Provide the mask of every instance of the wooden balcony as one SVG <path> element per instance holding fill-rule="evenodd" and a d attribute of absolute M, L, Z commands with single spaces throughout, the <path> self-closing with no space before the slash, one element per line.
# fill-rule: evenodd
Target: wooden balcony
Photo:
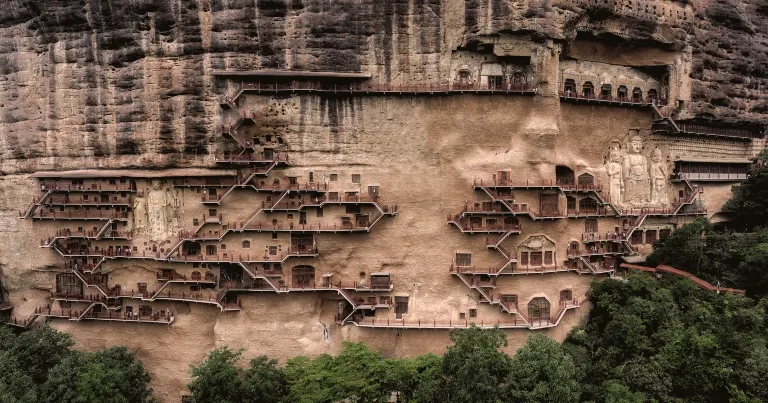
<path fill-rule="evenodd" d="M 603 234 L 599 233 L 581 233 L 581 240 L 583 243 L 604 242 L 621 242 L 625 240 L 621 233 L 616 232 L 612 233 L 607 233 Z"/>
<path fill-rule="evenodd" d="M 183 178 L 174 178 L 171 184 L 175 187 L 230 187 L 239 183 L 238 182 L 235 177 L 222 177 L 218 178 L 214 177 L 187 177 Z"/>
<path fill-rule="evenodd" d="M 126 313 L 119 313 L 110 311 L 104 312 L 96 312 L 92 311 L 80 317 L 80 320 L 90 320 L 107 321 L 133 323 L 165 324 L 169 325 L 175 321 L 175 315 L 169 314 L 161 315 L 158 313 L 154 313 L 150 315 L 143 315 L 139 314 L 130 316 Z"/>
<path fill-rule="evenodd" d="M 336 233 L 343 232 L 369 232 L 370 230 L 384 214 L 379 214 L 372 217 L 363 225 L 355 221 L 351 221 L 348 223 L 341 222 L 332 224 L 315 223 L 311 224 L 282 223 L 264 222 L 260 221 L 256 222 L 252 222 L 243 229 L 247 231 L 264 232 L 317 232 L 315 233 L 328 232 Z"/>
<path fill-rule="evenodd" d="M 220 163 L 243 164 L 259 164 L 267 166 L 277 162 L 288 163 L 288 153 L 279 153 L 275 152 L 270 156 L 263 153 L 259 153 L 256 155 L 245 153 L 241 154 L 231 153 L 226 153 L 215 156 L 215 162 Z"/>
<path fill-rule="evenodd" d="M 287 251 L 272 255 L 265 252 L 263 255 L 257 254 L 252 255 L 248 254 L 224 253 L 208 254 L 185 254 L 180 252 L 168 256 L 167 260 L 172 262 L 195 263 L 213 262 L 230 263 L 276 263 L 283 262 L 290 257 L 314 257 L 318 256 L 318 248 L 316 246 L 307 248 L 295 248 L 289 247 Z"/>
<path fill-rule="evenodd" d="M 41 184 L 41 190 L 46 191 L 50 190 L 56 192 L 136 192 L 135 184 L 131 183 L 121 183 L 109 184 L 108 181 L 90 182 L 82 184 L 77 184 L 65 183 L 58 181 L 43 181 Z"/>
<path fill-rule="evenodd" d="M 54 236 L 46 239 L 41 239 L 41 246 L 46 247 L 51 246 L 56 239 L 100 239 L 131 240 L 133 235 L 132 231 L 123 231 L 113 230 L 101 231 L 85 230 L 81 231 L 68 229 L 58 229 Z"/>
<path fill-rule="evenodd" d="M 655 97 L 622 97 L 606 96 L 598 94 L 591 94 L 587 95 L 581 94 L 575 91 L 560 91 L 559 96 L 562 101 L 581 103 L 588 103 L 609 105 L 624 106 L 647 107 L 655 103 L 663 105 L 666 105 L 667 101 L 665 100 L 660 100 Z"/>
<path fill-rule="evenodd" d="M 535 95 L 538 91 L 535 86 L 523 84 L 489 86 L 476 83 L 458 83 L 399 84 L 355 83 L 346 84 L 317 82 L 294 81 L 290 83 L 241 82 L 240 87 L 236 92 L 235 100 L 242 92 L 269 93 L 326 93 L 356 95 L 432 95 L 465 94 L 526 95 Z"/>
<path fill-rule="evenodd" d="M 38 209 L 36 214 L 32 214 L 31 218 L 36 219 L 63 220 L 115 220 L 124 221 L 128 219 L 129 213 L 124 211 L 104 210 L 88 211 L 84 210 L 72 211 L 45 211 L 45 209 Z"/>
<path fill-rule="evenodd" d="M 207 272 L 203 275 L 199 273 L 196 276 L 194 273 L 189 276 L 179 273 L 175 271 L 165 271 L 156 273 L 157 281 L 184 283 L 202 283 L 217 284 L 217 277 L 211 272 Z"/>
<path fill-rule="evenodd" d="M 620 255 L 625 253 L 623 249 L 619 248 L 617 244 L 617 247 L 613 250 L 605 248 L 592 248 L 581 250 L 577 250 L 569 249 L 567 252 L 567 258 L 571 259 L 579 257 L 600 256 Z"/>
<path fill-rule="evenodd" d="M 106 197 L 101 197 L 95 196 L 89 197 L 85 195 L 76 196 L 72 196 L 68 194 L 62 195 L 52 195 L 42 204 L 47 205 L 61 205 L 94 206 L 130 206 L 131 204 L 130 198 L 126 197 L 121 197 L 117 195 L 113 195 Z"/>
<path fill-rule="evenodd" d="M 465 218 L 459 218 L 456 216 L 449 216 L 447 218 L 447 222 L 456 226 L 464 233 L 510 233 L 521 233 L 521 228 L 520 224 L 507 224 L 503 223 L 495 224 L 488 224 L 484 222 L 477 223 L 473 223 L 469 220 Z"/>
<path fill-rule="evenodd" d="M 595 208 L 571 209 L 567 209 L 567 218 L 579 218 L 602 217 L 614 217 L 618 215 L 614 209 L 609 207 L 602 206 L 598 206 Z"/>

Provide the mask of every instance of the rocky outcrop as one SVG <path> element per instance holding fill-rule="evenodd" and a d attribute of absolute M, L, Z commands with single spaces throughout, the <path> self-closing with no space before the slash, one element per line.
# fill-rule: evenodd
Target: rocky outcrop
<path fill-rule="evenodd" d="M 735 1 L 730 0 L 717 0 L 712 2 L 694 3 L 696 14 L 696 23 L 689 36 L 693 53 L 693 68 L 690 75 L 693 80 L 692 102 L 690 106 L 691 112 L 701 118 L 741 124 L 747 123 L 765 125 L 768 121 L 768 49 L 768 2 L 761 0 Z"/>
<path fill-rule="evenodd" d="M 471 46 L 481 38 L 503 34 L 531 34 L 534 40 L 552 39 L 566 43 L 580 37 L 617 41 L 626 45 L 691 50 L 693 87 L 689 116 L 733 122 L 765 123 L 768 109 L 764 96 L 768 82 L 768 4 L 763 0 L 682 3 L 647 1 L 603 2 L 599 1 L 411 0 L 322 1 L 318 0 L 126 0 L 121 1 L 13 0 L 5 2 L 0 21 L 0 143 L 4 173 L 103 165 L 153 167 L 207 165 L 220 112 L 214 98 L 220 91 L 210 73 L 215 69 L 277 68 L 371 72 L 375 82 L 437 82 L 447 77 L 446 56 L 456 47 Z"/>

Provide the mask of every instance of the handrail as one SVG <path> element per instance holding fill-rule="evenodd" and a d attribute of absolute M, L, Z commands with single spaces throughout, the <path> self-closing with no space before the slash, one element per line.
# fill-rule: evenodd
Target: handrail
<path fill-rule="evenodd" d="M 528 93 L 533 94 L 538 91 L 537 86 L 522 84 L 513 84 L 497 86 L 491 85 L 481 85 L 477 83 L 450 83 L 438 84 L 434 83 L 426 84 L 351 83 L 347 85 L 332 84 L 324 84 L 319 82 L 294 81 L 290 83 L 283 83 L 241 82 L 240 87 L 236 92 L 238 96 L 243 91 L 270 92 L 323 92 L 346 93 L 414 93 L 469 92 L 507 93 L 511 94 Z"/>
<path fill-rule="evenodd" d="M 652 105 L 655 103 L 666 104 L 667 100 L 661 100 L 657 97 L 635 97 L 605 96 L 601 94 L 587 94 L 579 93 L 576 91 L 568 92 L 570 91 L 559 91 L 559 95 L 561 98 L 577 100 L 599 101 L 616 102 L 623 104 L 642 105 Z"/>

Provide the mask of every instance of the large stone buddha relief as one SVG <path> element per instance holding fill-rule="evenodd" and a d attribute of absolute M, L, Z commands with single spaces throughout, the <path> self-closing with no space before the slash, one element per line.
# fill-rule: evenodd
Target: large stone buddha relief
<path fill-rule="evenodd" d="M 608 197 L 611 202 L 617 205 L 628 208 L 657 207 L 664 207 L 669 205 L 669 169 L 666 154 L 662 149 L 655 147 L 649 153 L 644 144 L 644 139 L 635 131 L 630 134 L 624 146 L 617 140 L 613 141 L 607 153 L 605 160 L 605 168 L 608 178 Z"/>
<path fill-rule="evenodd" d="M 163 185 L 162 181 L 155 179 L 151 181 L 151 188 L 139 192 L 133 204 L 134 234 L 139 235 L 147 235 L 152 243 L 162 243 L 181 229 L 181 198 L 178 192 L 174 193 Z"/>

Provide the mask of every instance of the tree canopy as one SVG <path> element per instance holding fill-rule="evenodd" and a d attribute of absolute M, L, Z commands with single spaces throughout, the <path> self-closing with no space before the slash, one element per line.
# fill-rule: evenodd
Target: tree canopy
<path fill-rule="evenodd" d="M 0 327 L 0 380 L 0 401 L 10 403 L 42 402 L 59 403 L 95 403 L 99 402 L 134 403 L 143 403 L 154 402 L 152 391 L 148 386 L 150 376 L 133 354 L 123 347 L 115 347 L 94 353 L 71 350 L 74 343 L 69 335 L 46 326 L 41 328 L 30 330 L 17 335 L 7 327 Z"/>
<path fill-rule="evenodd" d="M 585 328 L 575 328 L 563 345 L 575 361 L 583 391 L 582 399 L 595 402 L 636 401 L 726 402 L 739 397 L 764 401 L 768 399 L 767 388 L 756 380 L 765 373 L 768 361 L 763 359 L 768 341 L 765 324 L 765 303 L 758 303 L 747 297 L 730 294 L 718 294 L 702 290 L 686 279 L 677 277 L 664 277 L 660 281 L 645 273 L 634 273 L 625 281 L 609 280 L 593 283 L 589 295 L 594 306 Z"/>
<path fill-rule="evenodd" d="M 560 344 L 541 336 L 534 336 L 523 349 L 519 358 L 511 358 L 499 349 L 507 345 L 506 333 L 498 329 L 483 330 L 474 327 L 451 332 L 452 344 L 442 358 L 432 354 L 408 358 L 385 358 L 362 343 L 345 343 L 341 352 L 335 356 L 325 354 L 312 358 L 301 356 L 289 359 L 283 369 L 269 364 L 269 375 L 249 378 L 245 375 L 251 369 L 239 369 L 240 352 L 233 352 L 225 347 L 214 351 L 198 366 L 192 369 L 193 379 L 189 386 L 196 403 L 257 401 L 264 402 L 389 402 L 394 395 L 398 401 L 423 403 L 454 402 L 480 403 L 510 401 L 544 401 L 540 399 L 562 402 L 577 401 L 579 394 L 574 361 Z M 246 393 L 247 386 L 264 392 L 257 400 Z M 260 357 L 253 361 L 265 363 L 266 357 Z M 553 388 L 546 385 L 552 382 L 559 383 Z"/>
<path fill-rule="evenodd" d="M 763 166 L 755 172 L 744 182 L 732 188 L 733 197 L 723 206 L 723 212 L 729 215 L 730 221 L 729 225 L 740 231 L 750 231 L 760 227 L 768 227 L 768 150 L 763 150 L 757 157 L 757 162 Z"/>
<path fill-rule="evenodd" d="M 260 402 L 268 403 L 281 401 L 286 393 L 285 373 L 277 367 L 277 361 L 269 359 L 265 356 L 260 356 L 251 360 L 247 368 L 239 367 L 243 350 L 233 351 L 226 347 L 212 350 L 200 365 L 192 367 L 193 380 L 188 385 L 196 403 L 215 402 L 219 403 Z"/>
<path fill-rule="evenodd" d="M 654 266 L 663 263 L 691 273 L 713 284 L 720 284 L 725 287 L 745 289 L 749 295 L 759 297 L 768 295 L 768 228 L 758 228 L 752 233 L 743 233 L 716 230 L 710 222 L 703 218 L 675 230 L 670 236 L 660 239 L 654 246 L 654 250 L 647 258 L 648 264 Z"/>

